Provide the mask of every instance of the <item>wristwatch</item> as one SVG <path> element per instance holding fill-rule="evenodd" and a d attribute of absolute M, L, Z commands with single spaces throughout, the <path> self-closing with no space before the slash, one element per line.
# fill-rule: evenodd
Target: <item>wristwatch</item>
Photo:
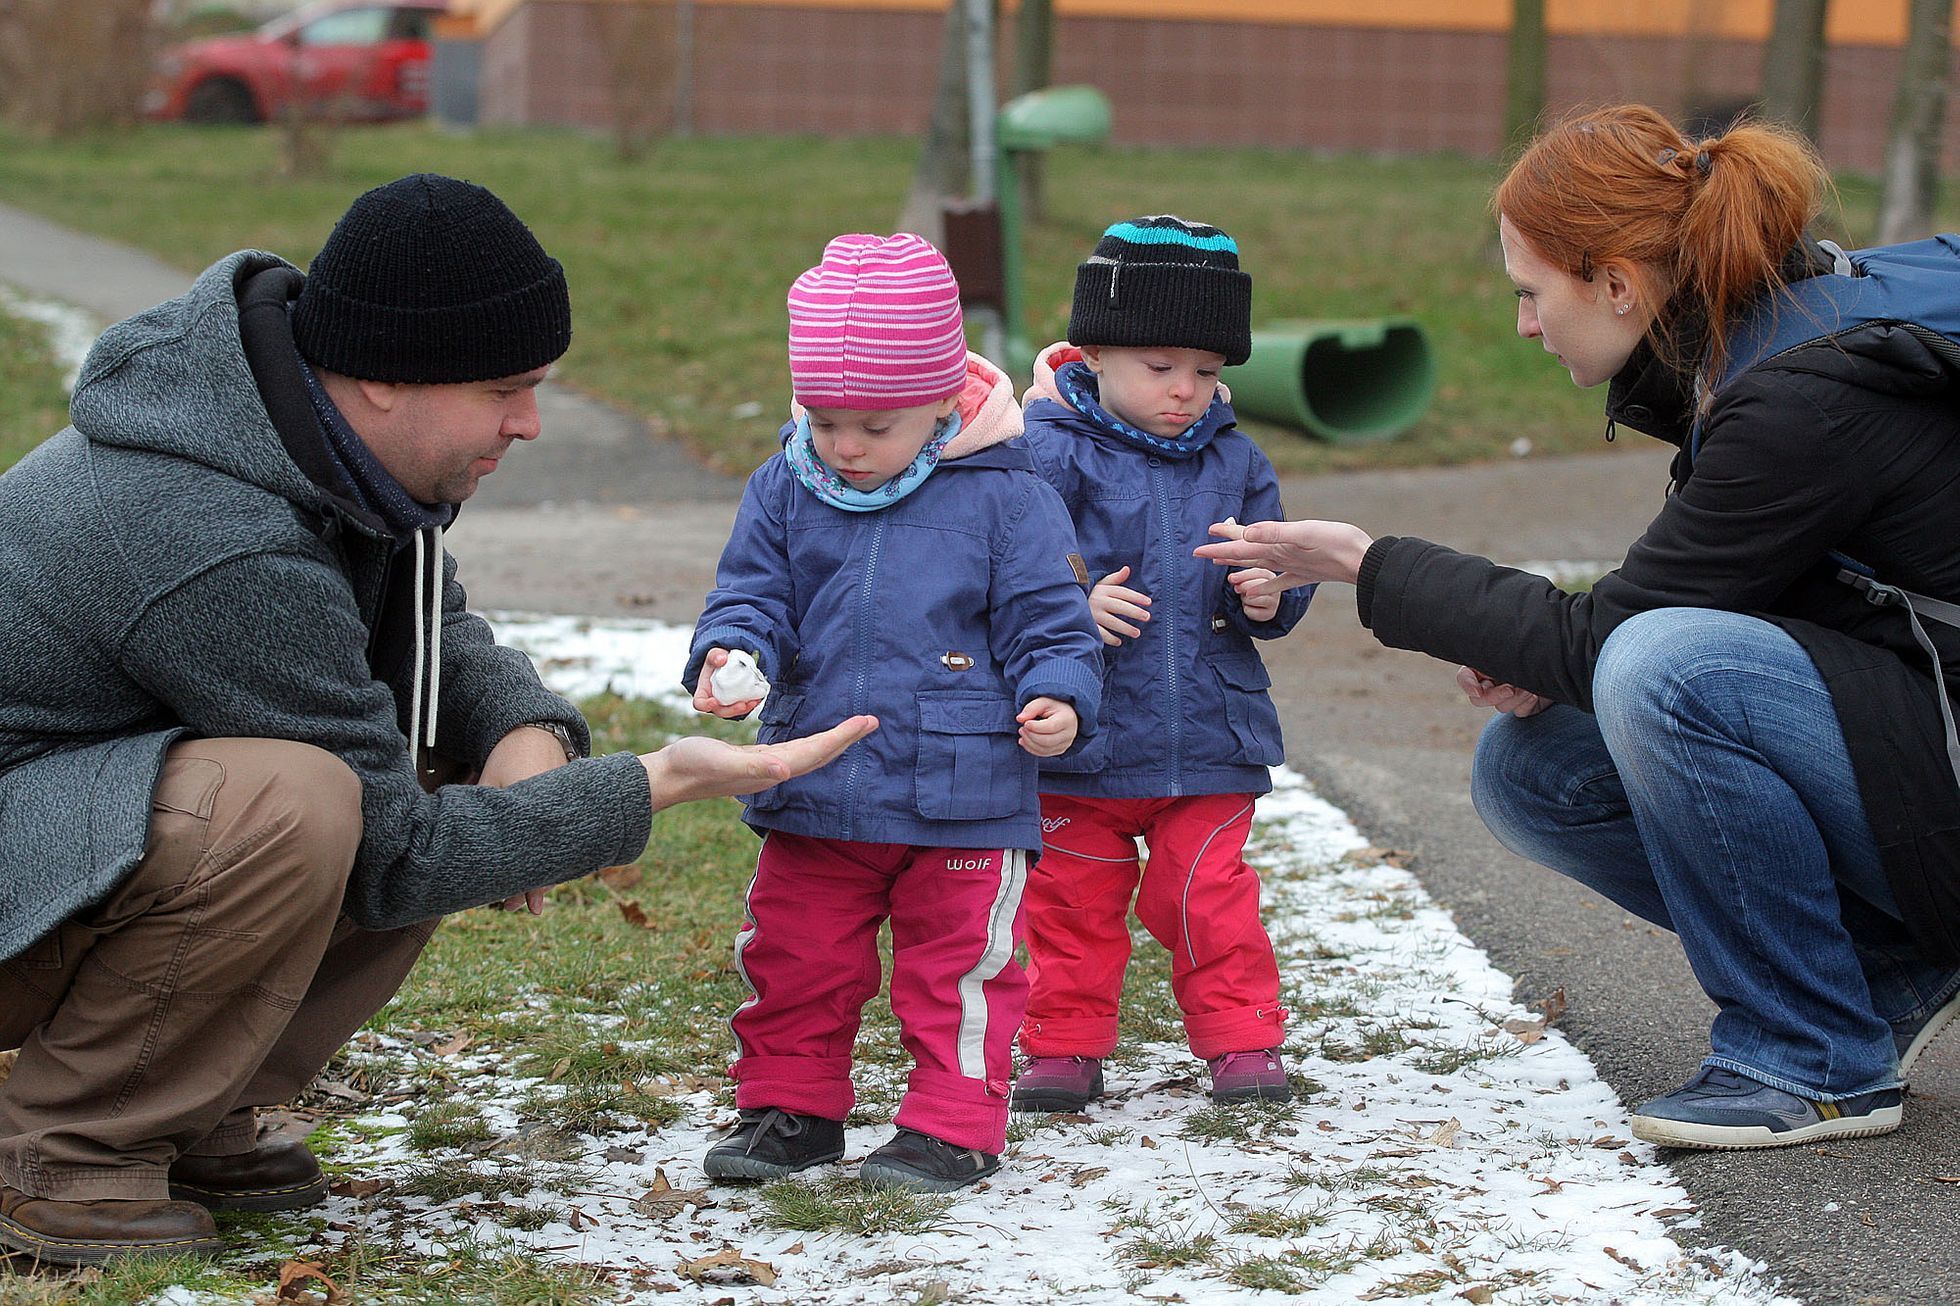
<path fill-rule="evenodd" d="M 579 760 L 581 755 L 570 731 L 561 721 L 534 721 L 525 724 L 532 728 L 547 732 L 555 736 L 565 751 L 567 761 Z"/>

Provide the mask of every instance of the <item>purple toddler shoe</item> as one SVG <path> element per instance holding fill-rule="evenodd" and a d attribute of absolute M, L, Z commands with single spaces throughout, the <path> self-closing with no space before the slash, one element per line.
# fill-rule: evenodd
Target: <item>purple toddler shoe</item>
<path fill-rule="evenodd" d="M 1273 1048 L 1227 1053 L 1208 1060 L 1212 1081 L 1211 1096 L 1215 1102 L 1232 1103 L 1258 1100 L 1280 1102 L 1291 1100 L 1292 1095 L 1286 1072 Z"/>
<path fill-rule="evenodd" d="M 1011 1110 L 1019 1112 L 1077 1112 L 1103 1094 L 1104 1086 L 1100 1057 L 1030 1057 L 1015 1083 L 1010 1101 Z"/>

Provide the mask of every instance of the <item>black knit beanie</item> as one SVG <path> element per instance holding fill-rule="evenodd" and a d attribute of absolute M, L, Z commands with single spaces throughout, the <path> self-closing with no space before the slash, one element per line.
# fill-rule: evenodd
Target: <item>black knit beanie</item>
<path fill-rule="evenodd" d="M 546 254 L 530 230 L 491 191 L 469 182 L 426 173 L 411 175 L 364 193 L 345 213 L 312 263 L 291 316 L 299 354 L 314 365 L 357 379 L 421 384 L 483 381 L 525 373 L 553 362 L 565 352 L 572 336 L 569 297 L 562 266 Z"/>
<path fill-rule="evenodd" d="M 1068 337 L 1072 345 L 1196 348 L 1223 354 L 1228 365 L 1244 364 L 1251 352 L 1251 278 L 1239 269 L 1237 244 L 1219 229 L 1166 215 L 1133 218 L 1107 227 L 1089 260 L 1078 266 Z"/>

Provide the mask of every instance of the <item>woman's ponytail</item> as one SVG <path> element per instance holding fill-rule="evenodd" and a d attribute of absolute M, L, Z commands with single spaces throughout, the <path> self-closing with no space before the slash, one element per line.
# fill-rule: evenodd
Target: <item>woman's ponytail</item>
<path fill-rule="evenodd" d="M 1829 175 L 1808 142 L 1792 131 L 1773 125 L 1745 122 L 1695 145 L 1696 156 L 1707 160 L 1681 220 L 1676 268 L 1681 281 L 1702 305 L 1708 330 L 1707 374 L 1720 377 L 1727 359 L 1730 334 L 1746 305 L 1758 295 L 1781 287 L 1783 261 L 1819 213 L 1830 184 Z"/>

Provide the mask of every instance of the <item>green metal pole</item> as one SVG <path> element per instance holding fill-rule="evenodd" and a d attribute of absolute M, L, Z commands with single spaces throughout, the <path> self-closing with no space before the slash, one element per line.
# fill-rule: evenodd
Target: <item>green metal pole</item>
<path fill-rule="evenodd" d="M 997 200 L 1001 225 L 1002 257 L 1004 357 L 998 361 L 1017 377 L 1030 370 L 1034 360 L 1034 350 L 1028 339 L 1024 314 L 1021 204 L 1018 171 L 1015 165 L 1015 151 L 1002 147 L 996 154 Z"/>

